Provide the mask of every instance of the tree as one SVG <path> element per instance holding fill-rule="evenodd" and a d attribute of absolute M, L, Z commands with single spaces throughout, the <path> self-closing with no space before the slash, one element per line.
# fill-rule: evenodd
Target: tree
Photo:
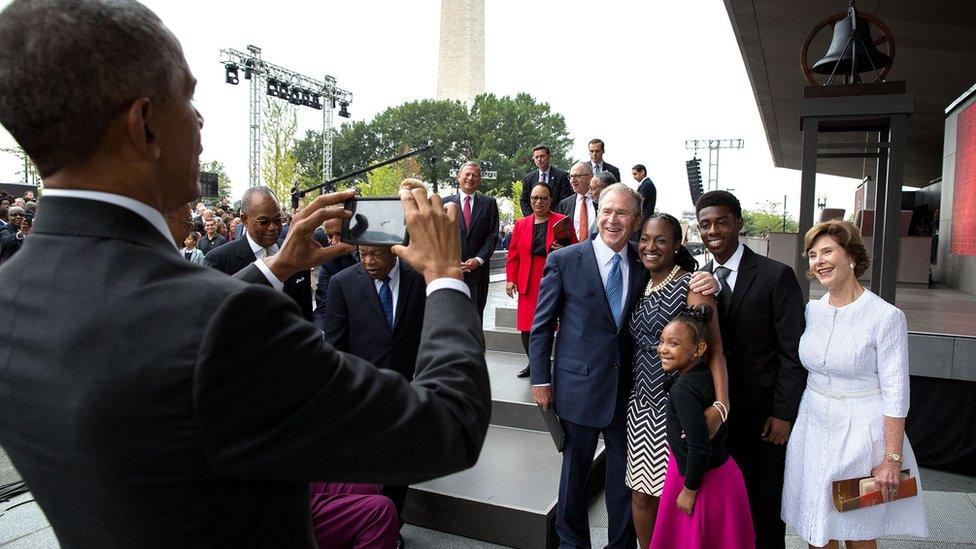
<path fill-rule="evenodd" d="M 531 148 L 540 143 L 548 144 L 552 150 L 554 164 L 568 168 L 566 157 L 571 143 L 563 116 L 552 112 L 548 104 L 538 103 L 530 95 L 522 93 L 514 97 L 497 97 L 491 93 L 477 96 L 470 109 L 459 101 L 431 100 L 412 101 L 386 110 L 367 122 L 358 121 L 343 125 L 335 131 L 333 142 L 333 171 L 336 175 L 348 173 L 414 148 L 433 142 L 434 152 L 423 156 L 460 161 L 473 160 L 490 162 L 498 173 L 497 180 L 483 182 L 483 190 L 509 195 L 510 181 L 520 179 L 531 167 Z M 321 168 L 321 132 L 309 131 L 295 146 L 302 181 L 319 180 Z M 424 181 L 433 181 L 432 168 L 424 157 L 414 160 Z M 448 176 L 448 164 L 439 161 L 436 170 L 439 184 L 453 183 Z"/>
<path fill-rule="evenodd" d="M 397 196 L 400 184 L 405 177 L 403 169 L 396 164 L 392 164 L 375 169 L 370 172 L 366 181 L 358 183 L 357 187 L 360 196 L 368 197 L 383 196 Z"/>
<path fill-rule="evenodd" d="M 753 210 L 743 210 L 743 230 L 747 236 L 763 236 L 773 233 L 785 232 L 790 233 L 794 233 L 798 232 L 798 224 L 794 218 L 787 213 L 784 231 L 784 218 L 782 213 L 777 213 L 767 206 L 766 210 L 761 209 Z"/>
<path fill-rule="evenodd" d="M 298 162 L 294 150 L 297 127 L 297 118 L 293 106 L 287 102 L 268 97 L 265 103 L 263 132 L 265 156 L 262 168 L 264 183 L 273 190 L 279 200 L 287 203 L 290 198 L 290 190 L 297 177 L 298 171 Z"/>
<path fill-rule="evenodd" d="M 42 183 L 37 168 L 33 162 L 21 147 L 17 146 L 9 148 L 0 148 L 0 151 L 12 154 L 18 158 L 23 166 L 21 170 L 17 172 L 23 179 L 24 183 L 37 186 L 42 188 Z"/>
<path fill-rule="evenodd" d="M 209 172 L 217 174 L 218 182 L 218 202 L 222 202 L 230 199 L 231 181 L 229 177 L 226 173 L 225 167 L 223 163 L 216 160 L 201 163 L 201 172 Z"/>

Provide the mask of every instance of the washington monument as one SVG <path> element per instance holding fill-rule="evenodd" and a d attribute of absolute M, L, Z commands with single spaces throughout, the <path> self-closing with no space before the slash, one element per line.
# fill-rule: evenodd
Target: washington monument
<path fill-rule="evenodd" d="M 469 104 L 478 95 L 484 92 L 485 85 L 484 66 L 485 38 L 484 26 L 485 0 L 442 0 L 441 13 L 437 91 L 437 99 L 456 99 Z"/>

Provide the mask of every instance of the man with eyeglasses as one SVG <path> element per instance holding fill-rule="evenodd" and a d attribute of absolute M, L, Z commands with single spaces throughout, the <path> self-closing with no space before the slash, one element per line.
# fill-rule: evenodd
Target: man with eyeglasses
<path fill-rule="evenodd" d="M 241 222 L 244 227 L 243 237 L 211 249 L 205 257 L 205 264 L 231 276 L 257 260 L 273 256 L 279 250 L 278 239 L 284 220 L 280 205 L 272 190 L 264 186 L 257 186 L 246 189 L 241 202 Z M 310 273 L 306 271 L 300 271 L 284 281 L 284 292 L 295 300 L 305 318 L 312 321 L 312 299 Z"/>
<path fill-rule="evenodd" d="M 587 162 L 577 162 L 570 171 L 570 182 L 575 193 L 559 202 L 556 211 L 570 217 L 573 221 L 574 229 L 580 242 L 587 241 L 596 231 L 597 203 L 588 196 L 590 182 L 593 176 L 591 168 Z"/>
<path fill-rule="evenodd" d="M 28 232 L 28 227 L 25 223 L 25 213 L 24 209 L 18 206 L 11 206 L 8 211 L 9 222 L 0 229 L 0 264 L 4 263 L 12 257 L 20 248 L 23 242 L 25 234 Z"/>

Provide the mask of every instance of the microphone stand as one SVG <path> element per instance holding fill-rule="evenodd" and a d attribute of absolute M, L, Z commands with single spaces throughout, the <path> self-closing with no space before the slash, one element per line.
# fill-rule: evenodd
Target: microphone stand
<path fill-rule="evenodd" d="M 352 172 L 347 173 L 319 184 L 298 192 L 298 197 L 303 197 L 307 194 L 316 190 L 324 189 L 323 193 L 333 190 L 335 183 L 367 173 L 373 170 L 425 152 L 434 149 L 433 143 L 428 143 L 427 145 L 413 149 L 402 154 L 383 161 Z"/>

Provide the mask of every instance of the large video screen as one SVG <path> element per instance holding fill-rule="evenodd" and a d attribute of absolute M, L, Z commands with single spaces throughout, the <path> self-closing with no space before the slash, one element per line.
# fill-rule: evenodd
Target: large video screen
<path fill-rule="evenodd" d="M 957 255 L 976 256 L 976 103 L 973 103 L 960 113 L 957 120 L 957 134 L 951 233 L 950 252 Z"/>

